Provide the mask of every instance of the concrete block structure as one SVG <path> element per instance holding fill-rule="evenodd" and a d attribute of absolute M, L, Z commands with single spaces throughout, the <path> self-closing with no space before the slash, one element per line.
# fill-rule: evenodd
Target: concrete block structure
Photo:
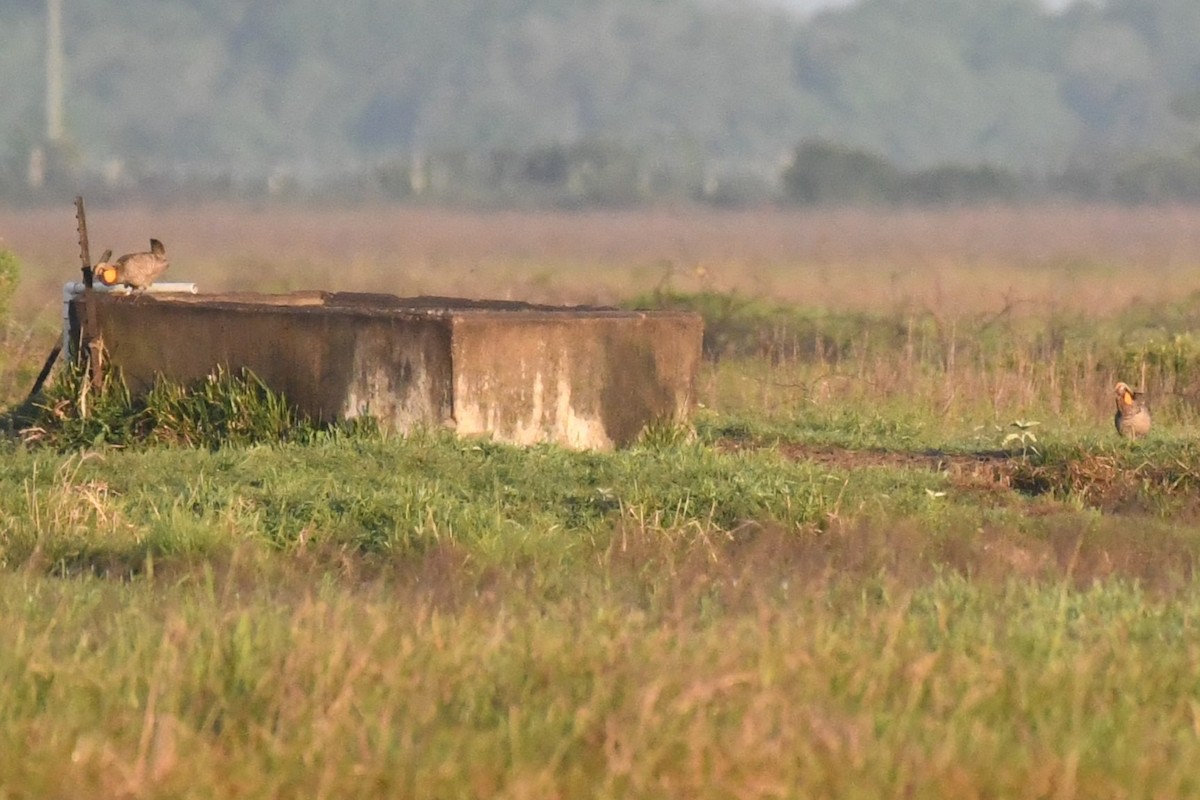
<path fill-rule="evenodd" d="M 310 419 L 328 422 L 368 415 L 400 433 L 421 427 L 450 426 L 462 435 L 485 435 L 516 444 L 555 442 L 569 447 L 605 449 L 630 443 L 652 421 L 685 421 L 693 409 L 695 376 L 701 357 L 702 320 L 689 312 L 642 312 L 590 307 L 564 307 L 437 297 L 402 298 L 380 294 L 302 292 L 283 295 L 93 294 L 95 318 L 110 368 L 118 368 L 133 393 L 145 392 L 160 375 L 183 384 L 197 382 L 221 367 L 233 371 L 249 369 Z M 69 302 L 68 325 L 77 342 L 86 299 L 80 295 Z"/>

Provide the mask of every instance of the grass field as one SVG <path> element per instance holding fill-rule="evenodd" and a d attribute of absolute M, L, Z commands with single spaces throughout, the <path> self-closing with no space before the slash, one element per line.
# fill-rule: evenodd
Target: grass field
<path fill-rule="evenodd" d="M 428 432 L 402 438 L 365 429 L 324 431 L 197 447 L 127 436 L 119 426 L 71 421 L 68 405 L 0 448 L 0 797 L 343 796 L 561 798 L 1185 797 L 1200 794 L 1200 515 L 1200 308 L 1200 210 L 1033 209 L 905 213 L 493 215 L 385 209 L 368 213 L 213 209 L 89 211 L 94 248 L 133 249 L 152 234 L 166 240 L 176 275 L 215 289 L 329 287 L 699 308 L 708 326 L 692 428 L 651 431 L 639 445 L 612 454 L 516 447 Z M 25 266 L 0 366 L 0 388 L 11 405 L 21 399 L 54 335 L 58 286 L 76 267 L 70 208 L 60 212 L 0 212 L 0 236 Z M 1110 387 L 1119 378 L 1151 390 L 1156 430 L 1142 443 L 1116 439 Z"/>

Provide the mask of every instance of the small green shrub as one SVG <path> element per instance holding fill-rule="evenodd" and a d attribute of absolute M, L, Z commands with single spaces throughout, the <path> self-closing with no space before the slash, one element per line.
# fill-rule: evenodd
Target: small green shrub
<path fill-rule="evenodd" d="M 23 431 L 25 440 L 68 450 L 100 445 L 171 444 L 215 449 L 224 445 L 311 439 L 317 431 L 314 425 L 298 418 L 283 396 L 273 391 L 249 370 L 234 374 L 221 368 L 195 385 L 186 386 L 161 378 L 146 395 L 134 397 L 118 374 L 107 375 L 100 390 L 88 388 L 85 370 L 72 366 L 62 371 L 47 389 Z"/>
<path fill-rule="evenodd" d="M 0 248 L 0 323 L 6 321 L 10 307 L 12 298 L 19 280 L 20 272 L 20 265 L 18 260 L 12 252 L 6 249 Z"/>

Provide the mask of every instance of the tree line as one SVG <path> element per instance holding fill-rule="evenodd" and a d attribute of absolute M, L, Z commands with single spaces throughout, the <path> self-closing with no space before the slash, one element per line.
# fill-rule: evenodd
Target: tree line
<path fill-rule="evenodd" d="M 315 194 L 497 203 L 618 204 L 681 197 L 722 204 L 765 202 L 958 202 L 1053 193 L 1136 202 L 1195 198 L 1200 166 L 1200 4 L 1192 0 L 1114 0 L 1080 3 L 1053 14 L 1035 0 L 869 0 L 807 18 L 716 0 L 351 0 L 337 5 L 308 0 L 65 1 L 67 140 L 47 144 L 43 132 L 44 3 L 39 0 L 0 0 L 0 71 L 6 87 L 0 111 L 0 196 L 30 199 L 31 156 L 41 153 L 43 185 L 88 185 L 106 193 Z"/>

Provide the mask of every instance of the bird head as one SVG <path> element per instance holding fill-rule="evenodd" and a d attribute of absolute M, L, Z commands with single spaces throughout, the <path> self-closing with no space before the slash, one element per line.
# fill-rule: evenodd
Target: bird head
<path fill-rule="evenodd" d="M 1115 387 L 1115 393 L 1118 405 L 1121 407 L 1131 407 L 1134 403 L 1135 395 L 1132 389 L 1124 382 L 1118 382 Z"/>
<path fill-rule="evenodd" d="M 110 263 L 103 262 L 96 265 L 93 270 L 93 274 L 104 286 L 113 286 L 119 281 L 119 274 L 116 266 Z"/>

